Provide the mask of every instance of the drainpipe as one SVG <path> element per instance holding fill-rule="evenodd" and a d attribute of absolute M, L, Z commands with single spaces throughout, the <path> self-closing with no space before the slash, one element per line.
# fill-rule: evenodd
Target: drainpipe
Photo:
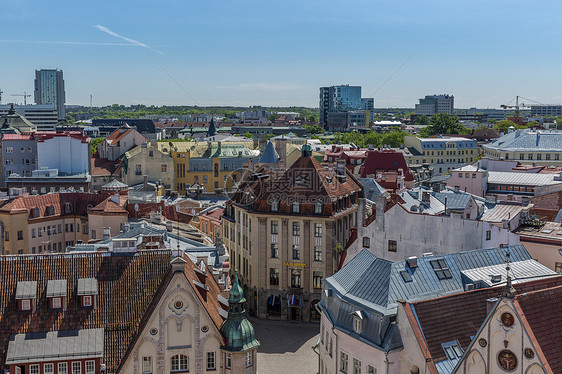
<path fill-rule="evenodd" d="M 388 351 L 386 351 L 385 354 L 385 374 L 388 374 L 389 372 L 389 364 L 388 355 Z"/>

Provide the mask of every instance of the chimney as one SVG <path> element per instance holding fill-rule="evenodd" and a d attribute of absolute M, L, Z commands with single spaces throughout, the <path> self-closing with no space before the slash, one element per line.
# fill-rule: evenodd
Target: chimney
<path fill-rule="evenodd" d="M 109 227 L 104 227 L 103 230 L 103 240 L 106 240 L 111 238 L 111 232 Z"/>
<path fill-rule="evenodd" d="M 359 198 L 358 201 L 358 207 L 357 212 L 358 216 L 358 220 L 357 224 L 358 230 L 363 226 L 366 214 L 366 202 L 365 198 Z"/>
<path fill-rule="evenodd" d="M 149 176 L 145 175 L 143 177 L 143 183 L 145 188 L 148 187 L 148 177 Z"/>
<path fill-rule="evenodd" d="M 429 192 L 425 191 L 423 191 L 422 194 L 422 202 L 428 205 L 430 205 L 430 196 Z"/>
<path fill-rule="evenodd" d="M 345 167 L 346 163 L 345 160 L 339 159 L 337 161 L 337 175 L 345 175 Z"/>
<path fill-rule="evenodd" d="M 489 314 L 492 310 L 496 304 L 498 300 L 498 298 L 490 298 L 486 300 L 487 304 L 487 314 Z"/>

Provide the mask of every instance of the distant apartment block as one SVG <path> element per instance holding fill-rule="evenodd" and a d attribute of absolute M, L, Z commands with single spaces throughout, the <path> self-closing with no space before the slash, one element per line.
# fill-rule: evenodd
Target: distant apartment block
<path fill-rule="evenodd" d="M 55 106 L 51 104 L 46 105 L 14 105 L 14 111 L 24 117 L 36 126 L 38 131 L 55 131 L 58 122 L 57 113 Z M 0 105 L 0 116 L 8 115 L 11 107 L 10 105 Z"/>
<path fill-rule="evenodd" d="M 454 95 L 442 94 L 440 95 L 429 95 L 422 99 L 419 99 L 419 104 L 416 104 L 415 109 L 415 114 L 419 115 L 423 115 L 430 116 L 435 114 L 442 113 L 453 114 L 454 104 Z"/>
<path fill-rule="evenodd" d="M 372 111 L 374 107 L 374 98 L 361 98 L 361 86 L 339 85 L 340 86 L 321 87 L 319 99 L 320 115 L 320 125 L 331 131 L 344 131 L 348 129 L 352 122 L 357 122 L 358 118 L 366 117 L 367 124 L 371 119 Z M 354 112 L 354 115 L 348 116 L 348 112 Z"/>
<path fill-rule="evenodd" d="M 541 165 L 561 165 L 562 143 L 562 131 L 556 130 L 545 130 L 523 129 L 515 130 L 511 129 L 508 133 L 488 144 L 483 145 L 484 155 L 491 159 L 516 160 L 521 162 L 534 163 Z"/>
<path fill-rule="evenodd" d="M 35 85 L 34 94 L 35 104 L 44 105 L 54 105 L 57 111 L 58 119 L 60 120 L 64 119 L 66 115 L 65 102 L 65 93 L 63 75 L 62 70 L 56 69 L 42 69 L 40 70 L 36 70 Z"/>
<path fill-rule="evenodd" d="M 495 120 L 497 121 L 504 120 L 506 116 L 506 111 L 502 109 L 490 109 L 474 108 L 474 107 L 466 110 L 465 113 L 467 115 L 474 115 L 481 114 L 485 115 L 488 119 L 489 120 Z"/>
<path fill-rule="evenodd" d="M 539 106 L 531 106 L 531 116 L 562 116 L 562 105 L 541 105 Z"/>

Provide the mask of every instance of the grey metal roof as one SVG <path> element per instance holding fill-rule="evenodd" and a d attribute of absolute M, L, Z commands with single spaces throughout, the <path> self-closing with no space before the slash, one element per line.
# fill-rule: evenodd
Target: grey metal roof
<path fill-rule="evenodd" d="M 77 288 L 77 292 L 79 296 L 88 295 L 97 295 L 98 293 L 98 284 L 97 279 L 93 278 L 79 278 L 78 281 Z"/>
<path fill-rule="evenodd" d="M 490 143 L 483 146 L 485 148 L 510 151 L 539 151 L 562 152 L 562 131 L 556 130 L 532 130 L 526 129 L 524 130 L 517 130 L 506 134 Z"/>
<path fill-rule="evenodd" d="M 365 198 L 372 201 L 375 201 L 376 197 L 380 196 L 384 194 L 388 194 L 389 193 L 372 178 L 357 178 L 364 188 Z"/>
<path fill-rule="evenodd" d="M 66 297 L 67 295 L 67 281 L 66 279 L 63 279 L 59 280 L 48 280 L 47 284 L 46 297 Z"/>
<path fill-rule="evenodd" d="M 559 274 L 534 260 L 525 260 L 510 264 L 511 271 L 510 272 L 514 283 L 518 283 L 522 281 L 527 281 L 531 279 L 537 279 L 559 275 Z M 506 264 L 499 264 L 478 268 L 465 270 L 461 272 L 468 280 L 470 282 L 475 283 L 479 282 L 487 286 L 494 286 L 501 285 L 506 283 Z M 497 281 L 492 281 L 491 275 L 495 275 L 499 276 Z"/>
<path fill-rule="evenodd" d="M 37 281 L 21 281 L 17 283 L 15 299 L 35 299 L 37 296 Z"/>
<path fill-rule="evenodd" d="M 540 174 L 536 173 L 514 172 L 506 172 L 488 171 L 488 184 L 516 185 L 521 186 L 539 186 L 559 184 L 562 183 L 562 181 L 556 180 L 557 174 Z"/>
<path fill-rule="evenodd" d="M 451 254 L 430 256 L 417 258 L 417 266 L 412 268 L 404 261 L 391 262 L 378 258 L 366 249 L 362 251 L 340 270 L 332 276 L 325 279 L 326 287 L 333 289 L 346 301 L 361 308 L 366 308 L 385 315 L 396 313 L 397 300 L 402 299 L 410 301 L 421 300 L 464 291 L 466 284 L 473 283 L 462 276 L 461 271 L 494 265 L 505 266 L 506 252 L 510 253 L 511 260 L 514 264 L 520 261 L 532 260 L 523 245 L 518 244 L 504 248 L 481 249 Z M 432 265 L 433 260 L 444 260 L 451 274 L 450 278 L 440 280 Z M 411 281 L 407 282 L 401 272 L 407 272 Z"/>
<path fill-rule="evenodd" d="M 433 193 L 433 196 L 438 200 L 445 205 L 446 203 L 446 208 L 452 210 L 460 210 L 464 211 L 468 203 L 471 199 L 471 195 L 469 194 L 458 192 L 459 193 L 451 192 L 439 192 L 437 193 Z"/>
<path fill-rule="evenodd" d="M 103 356 L 104 338 L 104 328 L 92 329 L 57 331 L 22 334 L 14 334 L 10 336 L 7 353 L 6 364 L 11 365 L 36 362 L 66 360 L 70 359 L 74 360 L 101 357 Z"/>
<path fill-rule="evenodd" d="M 279 162 L 279 156 L 276 151 L 271 141 L 269 141 L 262 154 L 258 162 L 261 163 L 267 163 L 274 164 Z"/>
<path fill-rule="evenodd" d="M 504 220 L 508 220 L 512 219 L 523 210 L 523 206 L 517 205 L 498 204 L 493 207 L 489 209 L 482 215 L 481 220 L 488 222 L 501 222 Z"/>

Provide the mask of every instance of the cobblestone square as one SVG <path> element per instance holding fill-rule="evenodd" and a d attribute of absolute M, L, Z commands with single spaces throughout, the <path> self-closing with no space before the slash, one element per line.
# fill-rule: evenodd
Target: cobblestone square
<path fill-rule="evenodd" d="M 307 323 L 299 322 L 262 320 L 254 318 L 249 318 L 255 328 L 256 338 L 260 341 L 261 345 L 258 351 L 258 374 L 313 374 L 317 373 L 318 357 L 312 348 L 317 342 L 319 331 L 319 324 L 315 323 Z"/>

